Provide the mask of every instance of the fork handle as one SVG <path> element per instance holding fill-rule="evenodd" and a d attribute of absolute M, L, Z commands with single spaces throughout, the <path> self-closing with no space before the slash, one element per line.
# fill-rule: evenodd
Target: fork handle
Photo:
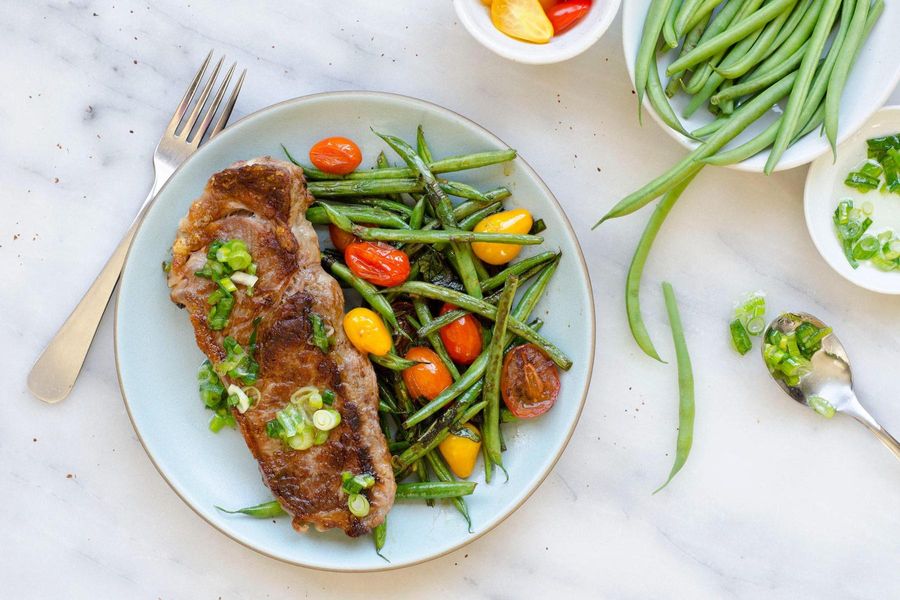
<path fill-rule="evenodd" d="M 30 390 L 37 398 L 48 403 L 55 403 L 64 399 L 71 391 L 79 374 L 101 319 L 120 275 L 129 248 L 141 218 L 137 218 L 118 245 L 109 259 L 81 300 L 36 361 L 28 376 L 27 383 Z M 150 195 L 154 195 L 156 185 Z"/>

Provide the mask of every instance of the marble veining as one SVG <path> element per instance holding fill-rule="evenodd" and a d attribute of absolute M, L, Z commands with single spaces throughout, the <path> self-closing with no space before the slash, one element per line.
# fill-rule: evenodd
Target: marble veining
<path fill-rule="evenodd" d="M 673 355 L 658 285 L 664 278 L 676 285 L 698 381 L 695 447 L 686 468 L 664 492 L 650 496 L 669 471 L 676 426 L 676 371 L 639 354 L 624 320 L 623 276 L 647 213 L 588 229 L 620 196 L 679 158 L 683 151 L 650 120 L 640 128 L 621 52 L 618 20 L 598 45 L 568 63 L 544 67 L 519 66 L 486 52 L 456 21 L 450 0 L 431 3 L 397 2 L 212 2 L 55 0 L 0 5 L 0 81 L 0 186 L 5 216 L 0 222 L 4 291 L 0 296 L 0 357 L 9 378 L 0 428 L 2 596 L 13 598 L 311 598 L 446 597 L 485 598 L 560 597 L 651 598 L 884 598 L 900 596 L 900 464 L 861 427 L 845 418 L 827 422 L 783 397 L 754 356 L 739 358 L 728 346 L 725 323 L 733 300 L 746 290 L 766 289 L 772 310 L 807 309 L 835 325 L 853 360 L 859 394 L 886 427 L 900 433 L 900 407 L 894 370 L 900 344 L 899 299 L 867 293 L 843 280 L 820 259 L 806 233 L 802 212 L 803 167 L 769 177 L 710 168 L 697 179 L 665 224 L 645 273 L 647 325 L 665 357 Z M 373 89 L 413 95 L 444 105 L 484 125 L 519 150 L 552 188 L 572 219 L 590 265 L 598 317 L 598 349 L 590 399 L 571 444 L 551 476 L 516 514 L 480 540 L 446 557 L 398 572 L 342 576 L 289 566 L 256 554 L 214 531 L 177 498 L 151 465 L 128 422 L 116 381 L 109 310 L 73 395 L 59 406 L 46 406 L 29 396 L 24 381 L 31 363 L 83 292 L 130 222 L 150 186 L 152 150 L 196 63 L 212 47 L 250 69 L 236 117 L 298 94 L 341 89 Z"/>

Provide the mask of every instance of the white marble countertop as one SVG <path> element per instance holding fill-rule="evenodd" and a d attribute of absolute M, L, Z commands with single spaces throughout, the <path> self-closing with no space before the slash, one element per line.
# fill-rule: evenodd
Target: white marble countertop
<path fill-rule="evenodd" d="M 835 324 L 857 367 L 858 393 L 887 428 L 900 431 L 898 300 L 855 288 L 826 267 L 808 238 L 801 213 L 805 167 L 770 177 L 710 169 L 701 175 L 672 214 L 656 245 L 645 276 L 647 322 L 667 355 L 671 350 L 658 282 L 668 278 L 679 293 L 697 380 L 697 418 L 693 453 L 685 469 L 663 493 L 650 496 L 669 471 L 677 421 L 675 369 L 644 358 L 631 339 L 624 317 L 623 276 L 645 218 L 622 219 L 591 233 L 589 226 L 614 201 L 682 156 L 682 149 L 650 121 L 640 129 L 621 51 L 618 20 L 597 46 L 568 63 L 543 67 L 515 65 L 484 50 L 457 24 L 450 2 L 351 2 L 340 6 L 325 2 L 86 2 L 22 2 L 2 9 L 0 179 L 6 216 L 0 220 L 0 260 L 6 280 L 0 300 L 0 361 L 10 378 L 0 426 L 0 484 L 1 596 L 13 598 L 278 598 L 483 597 L 880 598 L 900 596 L 900 465 L 868 432 L 848 419 L 824 420 L 786 399 L 753 358 L 740 359 L 728 346 L 725 325 L 732 301 L 746 290 L 767 289 L 771 309 L 806 309 Z M 156 473 L 132 430 L 117 387 L 108 312 L 73 395 L 59 406 L 46 406 L 28 395 L 24 378 L 32 362 L 92 279 L 133 217 L 150 184 L 152 150 L 197 61 L 213 47 L 250 68 L 237 116 L 290 97 L 327 90 L 372 89 L 414 95 L 451 108 L 488 127 L 519 150 L 548 183 L 570 215 L 590 264 L 598 316 L 598 349 L 590 398 L 572 443 L 550 477 L 521 510 L 488 535 L 441 559 L 400 571 L 368 575 L 338 575 L 294 567 L 263 557 L 226 538 L 196 516 Z"/>

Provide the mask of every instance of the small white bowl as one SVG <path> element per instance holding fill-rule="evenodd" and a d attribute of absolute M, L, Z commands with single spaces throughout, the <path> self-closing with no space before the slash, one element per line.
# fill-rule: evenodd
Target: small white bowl
<path fill-rule="evenodd" d="M 510 37 L 498 30 L 493 24 L 490 17 L 490 7 L 485 5 L 481 0 L 454 0 L 454 7 L 459 19 L 471 35 L 483 45 L 497 54 L 513 61 L 529 64 L 548 64 L 564 61 L 579 55 L 600 39 L 613 20 L 620 6 L 620 0 L 594 0 L 590 10 L 579 22 L 558 36 L 554 36 L 547 44 L 536 44 L 523 41 Z"/>
<path fill-rule="evenodd" d="M 897 58 L 897 25 L 900 21 L 900 2 L 885 2 L 885 10 L 861 49 L 850 73 L 842 99 L 839 120 L 838 142 L 842 141 L 855 131 L 879 108 L 885 103 L 900 81 L 900 62 Z M 642 33 L 644 20 L 651 0 L 627 0 L 623 8 L 622 25 L 622 38 L 627 68 L 632 81 L 634 81 L 634 62 Z M 775 170 L 785 170 L 809 163 L 829 150 L 828 141 L 816 131 L 805 136 L 785 151 Z M 776 105 L 769 113 L 750 126 L 731 144 L 742 143 L 763 130 L 781 113 L 781 107 Z M 644 108 L 670 136 L 692 151 L 698 144 L 664 124 L 645 98 Z M 750 172 L 762 172 L 769 153 L 764 152 L 729 167 Z M 703 106 L 689 119 L 681 119 L 686 131 L 692 131 L 712 121 L 712 116 Z M 671 104 L 679 116 L 688 102 L 685 94 L 678 94 Z M 665 69 L 669 61 L 668 57 L 660 67 L 662 82 L 666 81 Z"/>
<path fill-rule="evenodd" d="M 900 196 L 893 194 L 883 196 L 876 190 L 863 194 L 847 186 L 843 182 L 848 172 L 856 169 L 866 158 L 866 139 L 900 132 L 900 106 L 889 106 L 878 111 L 853 135 L 838 146 L 838 156 L 836 164 L 830 152 L 818 158 L 810 167 L 805 184 L 804 201 L 805 218 L 809 233 L 819 253 L 836 272 L 854 284 L 869 290 L 885 294 L 900 294 L 900 271 L 883 272 L 863 261 L 857 269 L 853 269 L 844 255 L 832 221 L 834 211 L 840 199 L 846 197 L 852 198 L 856 207 L 866 200 L 874 201 L 873 228 L 876 232 L 880 225 L 892 227 L 896 232 L 900 232 Z"/>

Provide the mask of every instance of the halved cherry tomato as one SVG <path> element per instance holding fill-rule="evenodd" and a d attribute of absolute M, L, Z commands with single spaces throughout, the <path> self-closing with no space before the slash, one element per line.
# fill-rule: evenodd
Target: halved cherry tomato
<path fill-rule="evenodd" d="M 376 242 L 353 242 L 346 246 L 344 253 L 345 260 L 351 271 L 359 277 L 373 284 L 386 287 L 399 285 L 406 281 L 410 273 L 410 263 L 407 254 L 387 244 Z"/>
<path fill-rule="evenodd" d="M 327 173 L 339 175 L 345 175 L 354 171 L 361 164 L 362 156 L 360 149 L 352 140 L 342 137 L 330 137 L 321 140 L 312 146 L 309 152 L 309 158 L 315 167 Z"/>
<path fill-rule="evenodd" d="M 533 344 L 529 343 L 512 348 L 504 358 L 500 384 L 502 397 L 507 407 L 516 417 L 523 418 L 536 417 L 548 411 L 556 401 L 560 387 L 559 375 L 556 365 Z"/>
<path fill-rule="evenodd" d="M 430 401 L 437 397 L 441 392 L 452 384 L 452 376 L 437 354 L 429 348 L 421 347 L 411 347 L 404 357 L 408 360 L 418 362 L 421 364 L 402 370 L 402 378 L 412 398 L 423 398 Z"/>
<path fill-rule="evenodd" d="M 338 250 L 343 252 L 349 244 L 359 241 L 357 237 L 351 233 L 344 231 L 332 224 L 329 224 L 328 228 L 329 232 L 329 236 L 334 247 Z"/>
<path fill-rule="evenodd" d="M 482 352 L 482 336 L 480 324 L 474 315 L 468 314 L 441 328 L 439 334 L 452 360 L 457 363 L 463 365 L 471 364 Z M 458 308 L 451 304 L 444 304 L 440 312 L 441 315 Z"/>
<path fill-rule="evenodd" d="M 546 11 L 547 16 L 552 24 L 555 36 L 569 28 L 585 16 L 591 7 L 591 0 L 570 0 L 554 5 Z"/>
<path fill-rule="evenodd" d="M 491 7 L 491 18 L 494 26 L 506 35 L 526 41 L 536 43 L 548 43 L 553 35 L 553 27 L 539 1 L 540 0 L 493 0 Z"/>

